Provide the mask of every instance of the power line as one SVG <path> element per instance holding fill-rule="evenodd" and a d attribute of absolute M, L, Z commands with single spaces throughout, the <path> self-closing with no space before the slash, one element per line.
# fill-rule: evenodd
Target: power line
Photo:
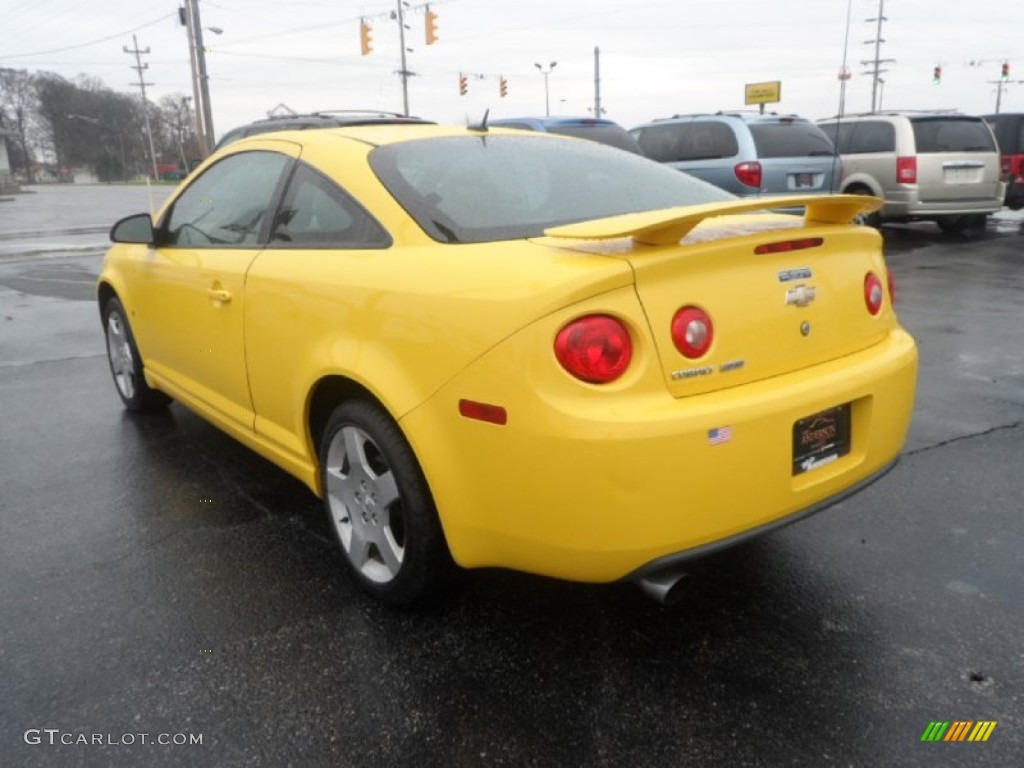
<path fill-rule="evenodd" d="M 164 15 L 150 22 L 122 32 L 87 42 L 70 46 L 28 53 L 5 55 L 1 58 L 7 59 L 20 58 L 24 58 L 79 49 L 87 47 L 118 38 L 130 33 L 136 32 L 154 25 L 166 19 L 174 17 L 178 14 L 176 12 Z"/>

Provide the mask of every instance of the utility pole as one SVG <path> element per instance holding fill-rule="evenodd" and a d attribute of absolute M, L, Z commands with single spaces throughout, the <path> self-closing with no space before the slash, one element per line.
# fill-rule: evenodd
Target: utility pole
<path fill-rule="evenodd" d="M 405 30 L 403 8 L 403 0 L 397 0 L 397 13 L 395 17 L 398 21 L 400 36 L 401 62 L 401 68 L 398 73 L 402 81 L 404 115 L 409 117 L 408 78 L 416 73 L 408 71 L 407 64 L 407 51 L 405 41 Z"/>
<path fill-rule="evenodd" d="M 988 84 L 993 84 L 997 85 L 997 95 L 994 112 L 997 114 L 1000 113 L 1002 92 L 1011 82 L 1024 83 L 1024 80 L 1011 81 L 1001 78 L 997 80 L 987 81 Z"/>
<path fill-rule="evenodd" d="M 872 88 L 871 113 L 878 112 L 878 95 L 880 75 L 888 70 L 881 69 L 880 65 L 884 63 L 894 63 L 895 59 L 881 59 L 880 54 L 881 44 L 885 42 L 881 35 L 883 22 L 888 20 L 884 15 L 884 0 L 880 0 L 877 18 L 870 18 L 865 21 L 876 23 L 876 34 L 874 39 L 865 41 L 865 45 L 874 44 L 874 59 L 861 61 L 861 65 L 871 65 L 870 69 L 862 74 L 872 74 Z"/>
<path fill-rule="evenodd" d="M 198 0 L 184 0 L 184 23 L 187 29 L 193 80 L 193 91 L 196 108 L 197 129 L 201 151 L 205 157 L 212 151 L 214 140 L 214 132 L 205 57 L 205 49 L 203 41 L 203 29 L 200 18 Z M 215 33 L 220 33 L 220 29 L 211 27 Z"/>
<path fill-rule="evenodd" d="M 595 92 L 594 103 L 594 114 L 595 118 L 600 118 L 602 114 L 600 91 L 600 54 L 599 47 L 595 46 L 594 51 L 594 88 Z"/>
<path fill-rule="evenodd" d="M 136 65 L 129 68 L 137 70 L 140 82 L 132 85 L 139 85 L 141 92 L 142 106 L 146 135 L 148 140 L 154 180 L 159 178 L 156 158 L 148 112 L 148 100 L 146 94 L 146 86 L 154 84 L 144 82 L 143 71 L 148 69 L 148 63 L 142 64 L 141 55 L 150 53 L 149 46 L 144 50 L 139 50 L 136 35 L 133 34 L 133 41 L 134 49 L 129 49 L 123 45 L 123 51 L 128 54 L 134 54 L 136 61 Z"/>

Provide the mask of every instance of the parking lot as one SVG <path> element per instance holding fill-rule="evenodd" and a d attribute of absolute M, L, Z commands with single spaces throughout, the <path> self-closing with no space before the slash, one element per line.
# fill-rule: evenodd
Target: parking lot
<path fill-rule="evenodd" d="M 110 379 L 92 286 L 102 258 L 89 239 L 59 242 L 43 222 L 29 239 L 50 244 L 25 257 L 9 247 L 0 271 L 0 765 L 593 766 L 1008 766 L 1024 755 L 1024 607 L 1021 497 L 1024 490 L 1024 232 L 1020 218 L 1002 214 L 978 237 L 947 236 L 930 224 L 886 227 L 886 249 L 897 283 L 900 318 L 918 340 L 921 356 L 918 395 L 910 437 L 900 466 L 867 491 L 809 520 L 694 564 L 682 603 L 662 608 L 630 585 L 584 586 L 496 571 L 470 573 L 445 603 L 412 613 L 387 608 L 362 595 L 347 576 L 318 502 L 303 486 L 179 406 L 143 418 L 124 413 Z M 923 743 L 921 736 L 933 721 L 995 721 L 989 741 Z"/>

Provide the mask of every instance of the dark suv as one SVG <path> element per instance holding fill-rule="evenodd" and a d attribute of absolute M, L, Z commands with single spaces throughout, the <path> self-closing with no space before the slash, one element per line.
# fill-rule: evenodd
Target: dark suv
<path fill-rule="evenodd" d="M 313 129 L 345 126 L 383 124 L 432 124 L 433 121 L 393 113 L 383 112 L 351 110 L 329 110 L 303 114 L 293 114 L 269 117 L 231 130 L 225 134 L 215 146 L 215 150 L 242 138 L 252 135 L 276 131 Z"/>
<path fill-rule="evenodd" d="M 1007 184 L 1005 196 L 1005 205 L 1014 211 L 1024 208 L 1024 113 L 1000 113 L 983 116 L 995 135 L 1001 156 L 1000 163 L 1002 180 Z"/>

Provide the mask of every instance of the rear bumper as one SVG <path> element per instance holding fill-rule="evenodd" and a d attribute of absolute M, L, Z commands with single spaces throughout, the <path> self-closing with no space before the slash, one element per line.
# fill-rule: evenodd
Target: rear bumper
<path fill-rule="evenodd" d="M 884 205 L 880 212 L 882 219 L 926 219 L 947 216 L 994 213 L 1004 206 L 1004 193 L 1001 185 L 998 194 L 991 197 L 968 199 L 934 200 L 921 200 L 917 189 L 887 191 Z"/>
<path fill-rule="evenodd" d="M 678 400 L 664 392 L 635 394 L 580 389 L 580 397 L 550 396 L 519 367 L 521 350 L 498 348 L 467 370 L 401 422 L 420 459 L 435 498 L 453 557 L 464 567 L 499 566 L 579 581 L 607 582 L 625 578 L 654 563 L 738 541 L 817 510 L 858 489 L 896 460 L 903 445 L 913 409 L 917 356 L 913 338 L 897 327 L 876 345 L 852 355 L 786 375 Z M 792 431 L 795 421 L 841 403 L 852 403 L 852 443 L 849 455 L 804 474 L 792 475 Z M 506 407 L 509 421 L 504 427 L 458 417 L 459 397 L 473 397 Z M 730 427 L 731 440 L 710 444 L 708 430 Z"/>
<path fill-rule="evenodd" d="M 647 564 L 627 576 L 625 580 L 634 581 L 650 577 L 660 572 L 715 553 L 803 520 L 846 500 L 875 483 L 896 467 L 898 458 L 865 479 L 836 494 L 805 509 L 758 527 L 715 542 L 665 556 Z"/>

